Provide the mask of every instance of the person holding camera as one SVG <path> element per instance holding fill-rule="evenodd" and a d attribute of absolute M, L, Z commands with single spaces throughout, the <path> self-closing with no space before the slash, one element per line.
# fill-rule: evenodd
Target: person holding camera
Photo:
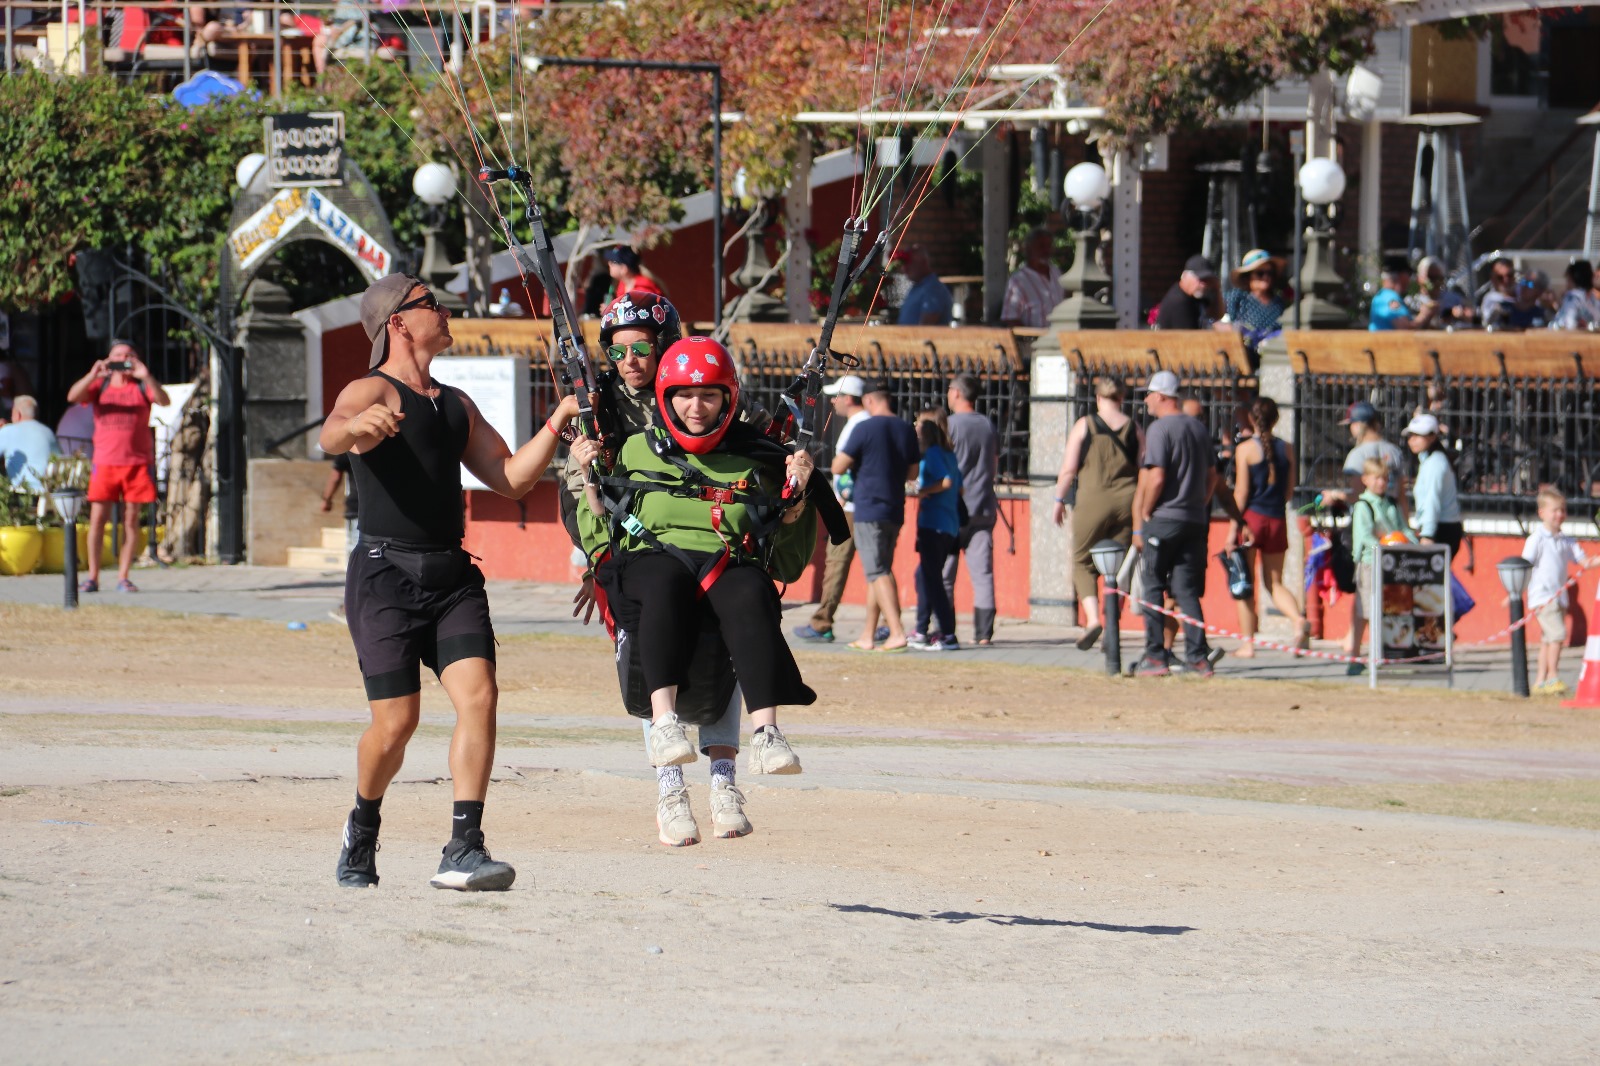
<path fill-rule="evenodd" d="M 142 505 L 156 503 L 158 494 L 150 471 L 154 460 L 154 440 L 150 425 L 151 406 L 170 404 L 168 395 L 130 344 L 116 341 L 106 356 L 68 389 L 68 404 L 90 403 L 94 415 L 93 464 L 87 495 L 90 506 L 86 578 L 80 585 L 81 592 L 98 592 L 102 548 L 106 522 L 112 505 L 123 502 L 125 530 L 118 559 L 118 592 L 138 592 L 129 575 L 136 550 Z"/>

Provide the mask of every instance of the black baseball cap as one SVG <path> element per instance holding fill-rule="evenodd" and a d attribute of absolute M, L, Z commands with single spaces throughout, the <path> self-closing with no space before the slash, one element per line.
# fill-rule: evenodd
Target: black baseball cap
<path fill-rule="evenodd" d="M 1184 270 L 1193 274 L 1198 278 L 1205 280 L 1213 279 L 1216 275 L 1212 264 L 1205 256 L 1197 254 L 1188 258 L 1184 265 Z"/>

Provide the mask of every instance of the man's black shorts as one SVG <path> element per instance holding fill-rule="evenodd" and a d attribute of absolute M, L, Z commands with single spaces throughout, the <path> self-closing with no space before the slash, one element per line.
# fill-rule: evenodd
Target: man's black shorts
<path fill-rule="evenodd" d="M 420 692 L 420 662 L 438 674 L 452 663 L 471 657 L 495 662 L 495 642 L 482 572 L 466 558 L 459 579 L 443 589 L 427 589 L 387 556 L 373 558 L 364 544 L 353 551 L 348 565 L 345 597 L 346 616 L 369 700 L 392 699 Z"/>

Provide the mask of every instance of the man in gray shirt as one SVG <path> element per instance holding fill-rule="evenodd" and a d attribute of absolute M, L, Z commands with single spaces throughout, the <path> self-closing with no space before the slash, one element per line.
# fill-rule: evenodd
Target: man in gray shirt
<path fill-rule="evenodd" d="M 1230 516 L 1244 526 L 1244 519 L 1231 493 L 1216 491 L 1225 484 L 1216 466 L 1215 452 L 1209 432 L 1201 421 L 1181 412 L 1178 378 L 1171 370 L 1153 374 L 1147 387 L 1146 405 L 1155 419 L 1146 430 L 1144 458 L 1133 502 L 1133 545 L 1143 553 L 1143 588 L 1146 601 L 1160 606 L 1169 592 L 1187 617 L 1203 622 L 1202 600 L 1205 584 L 1211 500 L 1219 499 Z M 1164 648 L 1164 620 L 1161 615 L 1146 611 L 1146 652 L 1136 671 L 1141 676 L 1166 676 L 1171 672 L 1171 653 Z M 1185 665 L 1189 671 L 1208 678 L 1214 672 L 1203 627 L 1185 621 Z M 1249 530 L 1243 529 L 1241 546 L 1249 546 Z"/>
<path fill-rule="evenodd" d="M 949 419 L 949 434 L 962 476 L 962 496 L 969 515 L 958 536 L 958 550 L 949 554 L 942 575 L 952 605 L 955 601 L 955 584 L 962 551 L 967 554 L 971 584 L 973 588 L 975 643 L 983 647 L 992 644 L 996 612 L 993 569 L 993 533 L 999 511 L 994 485 L 998 469 L 998 437 L 992 421 L 974 408 L 981 388 L 977 378 L 963 373 L 952 379 L 947 392 L 947 404 L 952 413 Z"/>
<path fill-rule="evenodd" d="M 1343 462 L 1342 471 L 1347 477 L 1347 489 L 1323 492 L 1324 502 L 1352 504 L 1364 489 L 1361 479 L 1365 462 L 1372 458 L 1381 459 L 1389 470 L 1390 477 L 1387 495 L 1396 502 L 1403 518 L 1407 513 L 1406 501 L 1409 489 L 1405 472 L 1409 463 L 1399 446 L 1385 439 L 1381 418 L 1374 406 L 1366 401 L 1356 401 L 1348 406 L 1346 417 L 1338 424 L 1348 426 L 1354 444 Z"/>

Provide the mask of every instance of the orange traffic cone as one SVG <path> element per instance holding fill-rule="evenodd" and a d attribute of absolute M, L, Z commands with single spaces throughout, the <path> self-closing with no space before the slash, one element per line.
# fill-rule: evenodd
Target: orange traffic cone
<path fill-rule="evenodd" d="M 1586 642 L 1583 667 L 1574 699 L 1563 701 L 1563 707 L 1576 708 L 1600 707 L 1600 636 L 1591 630 Z M 1597 588 L 1596 609 L 1591 616 L 1591 627 L 1600 623 L 1600 588 Z"/>

